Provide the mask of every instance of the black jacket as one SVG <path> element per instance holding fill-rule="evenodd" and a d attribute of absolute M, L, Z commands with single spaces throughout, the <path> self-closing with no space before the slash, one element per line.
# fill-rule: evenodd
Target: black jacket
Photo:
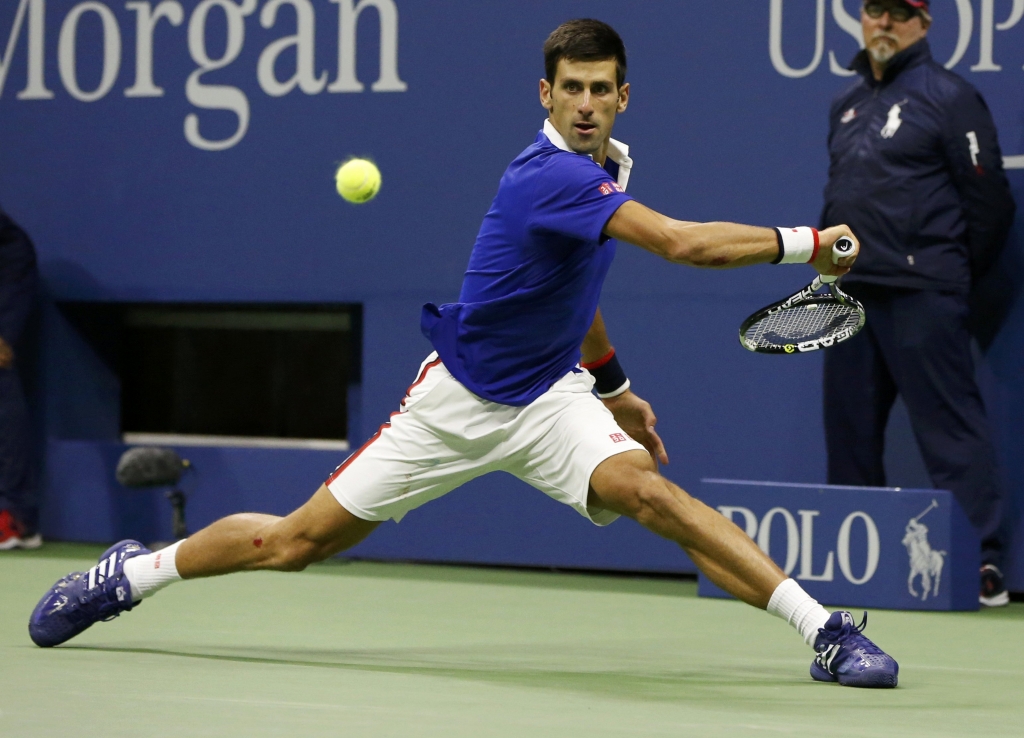
<path fill-rule="evenodd" d="M 36 257 L 32 243 L 24 231 L 0 209 L 0 338 L 13 345 L 18 342 L 34 303 L 37 275 Z"/>
<path fill-rule="evenodd" d="M 981 96 L 968 82 L 934 62 L 926 39 L 893 56 L 881 81 L 874 80 L 865 51 L 860 52 L 851 65 L 863 78 L 836 98 L 830 110 L 829 175 L 821 221 L 822 227 L 846 223 L 861 240 L 863 250 L 846 280 L 902 287 L 968 292 L 972 283 L 991 266 L 1005 242 L 1015 211 L 991 114 Z"/>

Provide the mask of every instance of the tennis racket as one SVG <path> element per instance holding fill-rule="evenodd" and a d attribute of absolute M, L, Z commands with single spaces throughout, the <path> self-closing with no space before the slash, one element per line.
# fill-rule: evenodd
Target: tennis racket
<path fill-rule="evenodd" d="M 739 339 L 744 348 L 757 353 L 781 354 L 804 353 L 832 346 L 856 335 L 864 327 L 866 316 L 863 306 L 840 288 L 834 276 L 818 275 L 806 288 L 783 300 L 758 310 L 743 322 L 739 331 Z M 836 241 L 832 248 L 833 263 L 853 252 L 854 246 L 852 239 L 842 237 Z M 819 293 L 823 286 L 828 286 L 828 291 Z"/>

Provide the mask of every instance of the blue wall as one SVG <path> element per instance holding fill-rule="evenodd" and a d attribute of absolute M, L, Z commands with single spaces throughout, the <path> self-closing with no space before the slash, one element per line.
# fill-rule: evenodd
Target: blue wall
<path fill-rule="evenodd" d="M 545 116 L 536 99 L 543 39 L 561 21 L 582 15 L 604 18 L 621 32 L 630 50 L 631 107 L 618 123 L 615 136 L 631 144 L 637 165 L 629 189 L 640 201 L 674 216 L 694 220 L 725 219 L 764 225 L 816 223 L 826 174 L 825 133 L 829 99 L 850 82 L 831 71 L 830 55 L 845 63 L 858 47 L 844 26 L 856 0 L 720 0 L 712 5 L 688 0 L 514 2 L 380 0 L 361 12 L 355 34 L 355 72 L 363 91 L 337 92 L 339 57 L 348 58 L 351 43 L 339 44 L 339 9 L 353 3 L 304 0 L 283 3 L 272 25 L 266 0 L 240 0 L 231 25 L 222 0 L 163 3 L 180 25 L 160 19 L 152 36 L 153 79 L 163 95 L 138 97 L 136 15 L 119 1 L 82 13 L 73 35 L 74 0 L 8 0 L 0 10 L 0 41 L 8 38 L 16 18 L 22 23 L 0 74 L 0 202 L 36 239 L 49 300 L 361 302 L 364 306 L 363 424 L 353 436 L 367 436 L 395 405 L 429 347 L 418 331 L 419 305 L 453 299 L 478 226 L 506 164 L 531 141 Z M 751 310 L 808 281 L 807 269 L 761 267 L 719 274 L 671 266 L 625 245 L 604 290 L 604 315 L 636 389 L 654 404 L 672 461 L 666 473 L 692 490 L 701 476 L 822 482 L 825 474 L 820 407 L 820 356 L 774 358 L 747 354 L 737 346 L 736 325 Z M 41 362 L 36 382 L 47 445 L 48 533 L 74 535 L 58 511 L 79 487 L 99 484 L 105 445 L 117 441 L 117 377 L 51 305 L 44 308 Z M 950 60 L 964 40 L 955 69 L 983 91 L 993 111 L 1006 155 L 1024 155 L 1024 21 L 1005 31 L 985 28 L 981 0 L 935 0 L 931 41 L 937 57 Z M 1015 504 L 1024 502 L 1024 460 L 1018 450 L 1024 414 L 1024 302 L 1017 298 L 981 369 Z M 280 96 L 260 71 L 260 58 L 275 40 L 296 33 L 296 7 L 307 21 L 308 94 L 298 87 Z M 379 198 L 364 206 L 348 206 L 333 193 L 332 173 L 337 164 L 352 154 L 373 156 L 385 176 Z M 244 480 L 255 500 L 302 499 L 338 460 L 320 464 L 297 492 L 262 474 Z M 891 439 L 892 483 L 913 486 L 920 469 L 912 439 L 897 421 Z M 380 76 L 381 38 L 393 38 L 374 7 L 396 10 L 394 74 Z M 311 461 L 297 452 L 252 452 L 246 464 L 289 469 Z M 495 476 L 459 495 L 492 491 L 508 501 L 530 495 L 512 480 Z M 238 56 L 189 85 L 204 57 Z M 294 75 L 296 52 L 287 49 L 275 64 L 277 81 Z M 1024 549 L 1018 545 L 1010 577 L 1016 588 L 1024 590 Z M 243 136 L 236 113 L 199 107 L 237 105 L 243 96 L 249 109 Z M 1004 264 L 1015 270 L 1024 239 L 1020 222 Z M 226 478 L 197 481 L 196 497 L 217 495 Z M 458 514 L 455 498 L 437 513 L 419 512 L 422 521 Z M 564 536 L 590 536 L 584 523 L 568 517 Z M 77 471 L 66 451 L 72 446 L 94 460 Z M 1024 170 L 1010 171 L 1018 201 L 1024 202 Z M 1011 2 L 995 0 L 995 23 L 1010 15 Z M 196 502 L 194 524 L 220 512 Z M 971 71 L 984 66 L 988 37 L 997 71 Z"/>

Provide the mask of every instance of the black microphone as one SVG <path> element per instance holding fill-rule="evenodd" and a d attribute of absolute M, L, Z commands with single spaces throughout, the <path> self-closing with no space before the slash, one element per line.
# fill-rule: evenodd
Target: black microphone
<path fill-rule="evenodd" d="M 131 488 L 175 485 L 190 466 L 190 461 L 181 459 L 177 453 L 171 449 L 156 447 L 136 447 L 126 451 L 120 458 L 115 473 L 116 479 L 121 485 Z"/>

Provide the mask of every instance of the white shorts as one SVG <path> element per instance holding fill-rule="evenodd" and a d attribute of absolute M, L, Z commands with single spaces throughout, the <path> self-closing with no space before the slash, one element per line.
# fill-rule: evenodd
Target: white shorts
<path fill-rule="evenodd" d="M 399 410 L 328 478 L 326 485 L 342 505 L 355 516 L 368 521 L 400 520 L 406 513 L 479 476 L 494 471 L 506 471 L 572 508 L 598 525 L 608 525 L 619 516 L 613 512 L 587 507 L 590 479 L 597 466 L 607 458 L 629 450 L 646 450 L 618 427 L 612 415 L 592 392 L 594 381 L 589 372 L 570 372 L 527 407 L 515 407 L 480 399 L 454 378 L 434 352 L 424 361 Z"/>

